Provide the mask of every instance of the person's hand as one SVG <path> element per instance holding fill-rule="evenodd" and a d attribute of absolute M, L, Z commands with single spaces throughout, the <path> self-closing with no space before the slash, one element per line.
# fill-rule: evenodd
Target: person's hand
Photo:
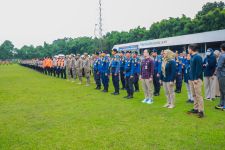
<path fill-rule="evenodd" d="M 151 76 L 149 79 L 151 82 L 153 80 Z"/>
<path fill-rule="evenodd" d="M 160 75 L 161 74 L 157 73 L 157 77 L 160 77 Z"/>
<path fill-rule="evenodd" d="M 174 83 L 175 82 L 170 82 L 171 87 Z"/>
<path fill-rule="evenodd" d="M 109 74 L 105 73 L 105 77 L 106 76 Z"/>
<path fill-rule="evenodd" d="M 133 78 L 133 76 L 130 76 L 130 78 Z"/>
<path fill-rule="evenodd" d="M 115 76 L 117 76 L 116 72 L 114 75 Z"/>
<path fill-rule="evenodd" d="M 198 82 L 198 80 L 194 80 L 194 84 L 197 84 Z"/>
<path fill-rule="evenodd" d="M 178 73 L 178 75 L 181 75 L 181 73 Z"/>
<path fill-rule="evenodd" d="M 211 79 L 214 80 L 214 77 L 212 75 Z"/>

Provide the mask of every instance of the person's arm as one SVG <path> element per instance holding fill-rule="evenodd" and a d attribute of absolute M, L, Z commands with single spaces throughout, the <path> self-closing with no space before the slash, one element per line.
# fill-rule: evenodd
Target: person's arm
<path fill-rule="evenodd" d="M 153 78 L 154 70 L 154 64 L 153 60 L 150 60 L 150 65 L 149 67 L 150 71 L 149 69 L 150 73 L 150 78 Z"/>
<path fill-rule="evenodd" d="M 175 61 L 171 61 L 170 64 L 171 69 L 170 82 L 174 82 L 174 81 L 176 77 L 176 62 Z"/>
<path fill-rule="evenodd" d="M 198 80 L 202 73 L 203 68 L 202 65 L 203 67 L 202 62 L 203 64 L 202 59 L 199 55 L 199 57 L 196 57 L 195 60 L 195 67 L 194 76 L 194 80 Z"/>

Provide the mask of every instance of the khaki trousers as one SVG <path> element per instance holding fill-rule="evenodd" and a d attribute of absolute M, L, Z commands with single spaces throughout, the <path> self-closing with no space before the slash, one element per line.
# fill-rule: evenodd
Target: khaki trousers
<path fill-rule="evenodd" d="M 190 81 L 189 79 L 189 82 L 193 96 L 194 100 L 194 109 L 200 111 L 198 112 L 203 112 L 204 110 L 204 103 L 202 95 L 202 85 L 203 83 L 201 79 L 198 79 L 196 84 L 195 85 L 194 81 Z"/>
<path fill-rule="evenodd" d="M 167 100 L 167 104 L 170 105 L 174 106 L 175 104 L 175 95 L 174 88 L 175 84 L 173 83 L 174 84 L 170 84 L 170 82 L 163 82 L 163 86 L 166 94 Z"/>
<path fill-rule="evenodd" d="M 215 97 L 215 76 L 211 76 L 213 77 L 204 77 L 204 81 L 205 93 L 205 97 L 207 98 L 214 99 Z"/>
<path fill-rule="evenodd" d="M 153 99 L 153 81 L 149 79 L 142 79 L 142 85 L 144 92 L 145 95 L 145 99 Z"/>

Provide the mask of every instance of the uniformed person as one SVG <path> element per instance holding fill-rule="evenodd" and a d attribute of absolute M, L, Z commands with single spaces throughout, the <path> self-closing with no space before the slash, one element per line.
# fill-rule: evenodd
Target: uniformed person
<path fill-rule="evenodd" d="M 69 82 L 72 78 L 72 73 L 71 75 L 72 67 L 71 69 L 72 65 L 72 62 L 71 55 L 67 55 L 66 58 L 66 72 L 68 79 Z"/>
<path fill-rule="evenodd" d="M 84 71 L 85 76 L 87 81 L 86 82 L 86 86 L 90 86 L 90 80 L 91 66 L 91 61 L 88 55 L 88 53 L 84 53 L 83 65 Z"/>
<path fill-rule="evenodd" d="M 125 66 L 125 83 L 127 92 L 127 96 L 126 96 L 123 98 L 131 99 L 133 98 L 134 86 L 133 88 L 134 76 L 134 62 L 132 58 L 131 57 L 131 51 L 126 51 Z"/>
<path fill-rule="evenodd" d="M 176 88 L 175 92 L 177 93 L 181 93 L 182 83 L 182 63 L 183 61 L 181 57 L 179 56 L 178 51 L 176 51 L 176 55 L 175 59 L 176 63 Z"/>
<path fill-rule="evenodd" d="M 157 54 L 157 50 L 153 50 L 152 57 L 153 55 L 154 67 L 154 73 L 153 78 L 154 92 L 154 96 L 159 96 L 160 94 L 160 89 L 161 87 L 160 82 L 160 78 L 162 63 L 162 59 L 161 55 L 159 55 Z"/>
<path fill-rule="evenodd" d="M 101 65 L 101 72 L 100 70 L 102 83 L 104 87 L 104 88 L 102 92 L 108 92 L 109 81 L 109 77 L 110 73 L 109 66 L 110 61 L 108 56 L 106 55 L 107 51 L 103 51 L 101 55 L 102 56 Z"/>
<path fill-rule="evenodd" d="M 126 89 L 125 88 L 125 73 L 124 69 L 125 65 L 125 60 L 124 51 L 121 51 L 120 54 L 120 78 L 122 85 L 121 91 L 122 90 Z"/>
<path fill-rule="evenodd" d="M 115 95 L 119 95 L 119 82 L 120 66 L 120 60 L 119 55 L 117 49 L 113 49 L 112 52 L 113 57 L 110 64 L 112 79 L 113 84 L 115 91 L 112 93 L 111 94 Z"/>
<path fill-rule="evenodd" d="M 75 66 L 76 70 L 76 77 L 77 75 L 79 79 L 79 83 L 77 84 L 82 84 L 82 76 L 83 62 L 80 56 L 80 54 L 77 54 Z"/>
<path fill-rule="evenodd" d="M 138 80 L 139 82 L 140 69 L 141 71 L 140 67 L 141 61 L 139 57 L 138 58 L 138 53 L 136 50 L 133 55 L 134 67 L 134 84 L 135 92 L 139 92 L 139 83 Z"/>
<path fill-rule="evenodd" d="M 96 85 L 96 88 L 94 89 L 100 90 L 101 88 L 101 79 L 100 75 L 101 65 L 101 57 L 100 59 L 99 54 L 101 53 L 97 52 L 96 51 L 94 60 L 93 65 L 94 77 Z"/>

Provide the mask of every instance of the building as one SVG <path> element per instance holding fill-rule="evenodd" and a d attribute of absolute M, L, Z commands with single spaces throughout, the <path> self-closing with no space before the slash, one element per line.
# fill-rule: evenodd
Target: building
<path fill-rule="evenodd" d="M 225 29 L 221 30 L 219 30 L 207 32 L 193 34 L 178 36 L 166 38 L 150 40 L 137 42 L 124 44 L 116 45 L 112 48 L 118 49 L 118 51 L 125 51 L 129 50 L 133 51 L 137 51 L 141 54 L 144 49 L 148 49 L 151 50 L 156 49 L 160 52 L 161 50 L 170 49 L 174 51 L 178 51 L 181 52 L 185 50 L 187 50 L 189 44 L 198 43 L 200 47 L 199 49 L 200 53 L 204 53 L 207 49 L 208 48 L 212 48 L 215 50 L 219 50 L 220 48 L 221 43 L 225 43 Z"/>

